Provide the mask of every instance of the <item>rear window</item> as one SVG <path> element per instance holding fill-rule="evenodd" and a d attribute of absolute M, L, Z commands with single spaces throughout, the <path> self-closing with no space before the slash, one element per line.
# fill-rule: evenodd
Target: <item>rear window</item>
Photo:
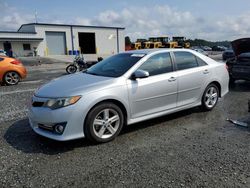
<path fill-rule="evenodd" d="M 243 62 L 248 62 L 249 64 L 250 60 L 250 53 L 243 53 L 239 55 L 237 59 L 238 61 Z"/>

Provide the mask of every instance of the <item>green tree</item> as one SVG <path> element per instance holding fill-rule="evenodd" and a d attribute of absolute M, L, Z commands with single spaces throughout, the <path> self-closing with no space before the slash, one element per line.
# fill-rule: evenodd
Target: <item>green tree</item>
<path fill-rule="evenodd" d="M 126 36 L 125 39 L 125 45 L 127 46 L 131 45 L 131 41 L 129 36 Z"/>
<path fill-rule="evenodd" d="M 221 46 L 230 47 L 230 41 L 215 41 L 217 42 L 208 41 L 201 39 L 195 39 L 193 40 L 189 39 L 188 42 L 190 42 L 191 46 L 207 46 L 211 47 L 216 46 Z"/>

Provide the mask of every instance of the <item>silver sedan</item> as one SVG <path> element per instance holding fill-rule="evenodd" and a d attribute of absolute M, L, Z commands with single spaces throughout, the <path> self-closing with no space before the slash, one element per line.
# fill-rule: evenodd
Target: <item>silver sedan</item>
<path fill-rule="evenodd" d="M 227 68 L 225 64 L 219 63 L 193 50 L 179 49 L 157 49 L 149 50 L 130 51 L 118 54 L 104 60 L 85 71 L 72 75 L 68 75 L 54 80 L 38 89 L 33 96 L 31 105 L 29 108 L 29 119 L 32 129 L 38 134 L 56 140 L 63 141 L 86 137 L 95 142 L 107 142 L 115 138 L 120 132 L 125 125 L 130 125 L 142 121 L 172 113 L 197 106 L 201 106 L 203 110 L 212 110 L 216 105 L 219 97 L 223 97 L 228 91 L 229 78 Z"/>

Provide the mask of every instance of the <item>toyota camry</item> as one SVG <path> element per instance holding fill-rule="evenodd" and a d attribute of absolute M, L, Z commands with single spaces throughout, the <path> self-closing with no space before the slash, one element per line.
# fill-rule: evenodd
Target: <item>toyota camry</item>
<path fill-rule="evenodd" d="M 38 134 L 56 140 L 63 141 L 86 137 L 95 142 L 107 142 L 115 138 L 120 132 L 124 126 L 176 112 L 182 110 L 198 106 L 207 111 L 212 110 L 216 105 L 219 98 L 224 96 L 228 91 L 229 75 L 225 64 L 217 62 L 202 54 L 192 50 L 184 49 L 153 49 L 147 50 L 129 51 L 112 56 L 98 63 L 85 71 L 55 79 L 39 88 L 33 95 L 31 104 L 29 108 L 29 119 L 31 127 Z"/>

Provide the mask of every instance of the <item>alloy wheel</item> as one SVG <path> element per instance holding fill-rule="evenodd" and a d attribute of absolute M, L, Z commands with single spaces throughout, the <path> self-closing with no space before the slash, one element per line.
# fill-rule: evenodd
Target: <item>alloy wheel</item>
<path fill-rule="evenodd" d="M 116 133 L 120 126 L 120 118 L 118 112 L 113 109 L 109 109 L 107 108 L 98 113 L 93 122 L 93 126 L 94 134 L 98 137 L 102 139 L 107 139 L 111 137 Z"/>
<path fill-rule="evenodd" d="M 14 85 L 18 83 L 20 78 L 18 74 L 19 73 L 13 72 L 10 72 L 6 73 L 6 74 L 4 78 L 5 81 L 7 85 Z"/>
<path fill-rule="evenodd" d="M 205 103 L 208 108 L 212 108 L 216 105 L 218 98 L 218 92 L 216 88 L 212 86 L 208 89 L 207 90 L 207 91 L 205 95 Z"/>

